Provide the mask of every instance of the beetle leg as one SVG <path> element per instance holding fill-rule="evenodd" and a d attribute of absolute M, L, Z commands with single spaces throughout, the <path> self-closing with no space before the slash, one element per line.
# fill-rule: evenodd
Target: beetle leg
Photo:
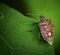
<path fill-rule="evenodd" d="M 27 32 L 32 32 L 32 30 L 27 30 Z"/>
<path fill-rule="evenodd" d="M 33 22 L 33 26 L 37 25 L 38 23 L 39 22 L 35 22 L 34 24 Z"/>
<path fill-rule="evenodd" d="M 51 26 L 56 27 L 54 25 Z"/>
<path fill-rule="evenodd" d="M 1 11 L 0 13 L 0 18 L 1 20 L 4 16 L 4 15 Z"/>
<path fill-rule="evenodd" d="M 38 34 L 38 39 L 40 40 L 41 39 L 40 36 L 40 31 Z"/>

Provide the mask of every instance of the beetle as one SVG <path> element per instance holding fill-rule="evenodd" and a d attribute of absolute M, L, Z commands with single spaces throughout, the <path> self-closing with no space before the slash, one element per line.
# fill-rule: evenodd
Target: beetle
<path fill-rule="evenodd" d="M 53 43 L 54 35 L 54 31 L 53 26 L 51 20 L 46 18 L 42 15 L 40 15 L 40 22 L 38 24 L 39 27 L 42 35 L 45 41 L 46 40 L 51 46 Z"/>

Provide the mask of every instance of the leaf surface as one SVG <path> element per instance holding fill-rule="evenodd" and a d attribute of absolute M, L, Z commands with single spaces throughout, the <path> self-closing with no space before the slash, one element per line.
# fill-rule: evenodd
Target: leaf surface
<path fill-rule="evenodd" d="M 23 15 L 19 12 L 10 7 L 8 7 L 8 6 L 1 3 L 0 4 L 0 12 L 1 16 L 0 17 L 0 51 L 1 55 L 20 55 L 18 54 L 23 55 L 54 55 L 54 50 L 53 46 L 51 46 L 43 40 L 41 41 L 40 42 L 38 38 L 39 36 L 38 37 L 39 29 L 37 25 L 34 26 L 33 24 L 36 22 L 32 19 Z"/>

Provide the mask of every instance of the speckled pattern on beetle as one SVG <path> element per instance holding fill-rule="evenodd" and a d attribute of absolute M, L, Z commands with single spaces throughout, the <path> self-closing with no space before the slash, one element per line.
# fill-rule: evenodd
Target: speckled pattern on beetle
<path fill-rule="evenodd" d="M 45 17 L 41 15 L 40 18 L 40 22 L 38 24 L 42 35 L 45 41 L 46 40 L 51 46 L 53 44 L 54 34 L 53 26 L 51 20 L 50 19 L 46 19 Z"/>

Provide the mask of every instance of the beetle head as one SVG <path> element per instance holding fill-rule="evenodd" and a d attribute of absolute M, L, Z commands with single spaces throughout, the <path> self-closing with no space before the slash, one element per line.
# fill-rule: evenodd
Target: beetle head
<path fill-rule="evenodd" d="M 42 15 L 40 15 L 40 19 L 41 21 L 45 20 L 45 17 Z"/>

